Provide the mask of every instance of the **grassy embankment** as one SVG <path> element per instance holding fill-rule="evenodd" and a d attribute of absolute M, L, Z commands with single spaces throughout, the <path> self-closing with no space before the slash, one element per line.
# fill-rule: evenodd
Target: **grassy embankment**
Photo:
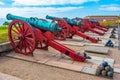
<path fill-rule="evenodd" d="M 0 26 L 0 43 L 3 43 L 8 41 L 8 27 L 6 26 Z"/>
<path fill-rule="evenodd" d="M 120 23 L 120 20 L 116 20 L 118 21 L 110 21 L 100 22 L 100 24 L 105 26 L 110 25 L 111 29 L 113 27 L 118 27 L 118 23 Z"/>

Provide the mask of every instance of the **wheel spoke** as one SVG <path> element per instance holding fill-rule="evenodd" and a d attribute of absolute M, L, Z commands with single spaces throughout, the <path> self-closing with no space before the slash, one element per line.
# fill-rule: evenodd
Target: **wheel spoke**
<path fill-rule="evenodd" d="M 26 45 L 27 45 L 29 51 L 31 51 L 30 47 L 31 45 L 25 40 L 26 41 Z"/>
<path fill-rule="evenodd" d="M 23 23 L 21 28 L 21 26 L 19 22 L 18 23 L 18 27 L 20 28 L 21 32 L 24 31 L 23 28 Z"/>
<path fill-rule="evenodd" d="M 25 37 L 26 39 L 30 41 L 34 41 L 32 37 Z"/>
<path fill-rule="evenodd" d="M 21 41 L 20 51 L 22 51 L 23 45 L 23 41 Z"/>
<path fill-rule="evenodd" d="M 24 32 L 25 36 L 28 32 L 29 34 L 29 29 L 27 27 Z"/>
<path fill-rule="evenodd" d="M 12 31 L 18 34 L 19 34 L 16 30 L 12 29 Z"/>
<path fill-rule="evenodd" d="M 25 39 L 23 42 L 23 46 L 25 47 L 23 47 L 26 54 L 26 48 Z"/>
<path fill-rule="evenodd" d="M 26 41 L 29 45 L 33 45 L 33 43 L 31 41 L 27 40 Z"/>
<path fill-rule="evenodd" d="M 23 42 L 24 41 L 20 40 L 17 45 L 18 48 L 21 50 L 19 51 L 22 51 L 23 43 Z M 19 47 L 18 47 L 18 46 L 19 46 Z"/>
<path fill-rule="evenodd" d="M 18 31 L 20 32 L 20 30 L 14 23 L 14 26 L 17 30 Z"/>
<path fill-rule="evenodd" d="M 23 25 L 21 26 L 24 33 L 25 35 L 26 31 L 26 27 L 25 26 L 24 28 L 25 24 L 21 24 Z"/>
<path fill-rule="evenodd" d="M 24 36 L 26 37 L 32 35 L 31 33 L 28 33 Z"/>
<path fill-rule="evenodd" d="M 18 41 L 16 46 L 21 46 L 21 42 L 23 41 L 19 40 L 19 43 Z"/>

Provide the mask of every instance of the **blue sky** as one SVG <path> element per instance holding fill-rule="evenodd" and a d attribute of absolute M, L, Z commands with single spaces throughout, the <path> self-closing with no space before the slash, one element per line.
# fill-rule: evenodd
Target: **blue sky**
<path fill-rule="evenodd" d="M 50 15 L 54 16 L 65 17 L 65 16 L 71 18 L 76 17 L 80 17 L 82 18 L 89 15 L 89 16 L 92 15 L 119 15 L 120 13 L 120 0 L 0 0 L 0 20 L 5 19 L 7 13 L 15 14 L 17 15 L 29 17 L 32 16 L 36 17 L 45 18 L 46 15 Z M 1 25 L 1 21 L 0 23 Z"/>

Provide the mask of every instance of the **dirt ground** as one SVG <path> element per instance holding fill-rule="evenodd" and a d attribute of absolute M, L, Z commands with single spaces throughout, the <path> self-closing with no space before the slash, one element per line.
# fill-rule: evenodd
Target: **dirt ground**
<path fill-rule="evenodd" d="M 109 79 L 103 78 L 91 75 L 80 73 L 68 70 L 57 68 L 53 67 L 40 64 L 29 62 L 21 60 L 11 58 L 5 57 L 1 57 L 0 60 L 0 72 L 1 72 L 15 76 L 20 78 L 24 80 L 111 80 Z"/>

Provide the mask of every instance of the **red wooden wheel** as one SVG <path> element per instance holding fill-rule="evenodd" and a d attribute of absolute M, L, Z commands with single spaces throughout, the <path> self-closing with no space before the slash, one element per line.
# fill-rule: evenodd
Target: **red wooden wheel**
<path fill-rule="evenodd" d="M 12 46 L 15 50 L 15 51 L 20 53 L 23 54 L 27 55 L 28 54 L 32 54 L 33 50 L 34 51 L 36 43 L 35 40 L 35 35 L 30 25 L 25 22 L 21 20 L 13 20 L 10 24 L 8 30 L 8 36 Z"/>
<path fill-rule="evenodd" d="M 68 35 L 69 31 L 69 28 L 66 22 L 63 20 L 59 18 L 54 19 L 52 22 L 54 22 L 58 23 L 59 27 L 63 28 L 62 29 L 62 31 L 56 32 L 55 35 L 55 39 L 61 40 L 65 40 Z"/>
<path fill-rule="evenodd" d="M 69 32 L 67 36 L 67 38 L 71 38 L 71 40 L 74 34 L 75 34 L 75 30 L 69 25 Z"/>

